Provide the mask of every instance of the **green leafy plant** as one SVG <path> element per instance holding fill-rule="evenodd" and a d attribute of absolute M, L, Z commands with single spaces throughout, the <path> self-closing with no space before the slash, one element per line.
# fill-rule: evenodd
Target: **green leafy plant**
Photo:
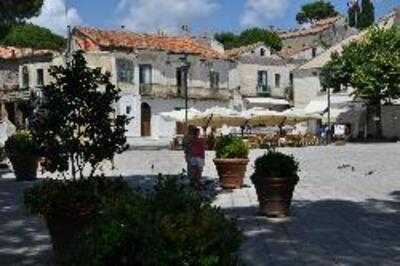
<path fill-rule="evenodd" d="M 301 24 L 314 21 L 337 16 L 338 14 L 333 5 L 328 1 L 318 0 L 320 1 L 314 1 L 314 2 L 303 5 L 300 12 L 296 15 L 296 19 L 299 24 Z"/>
<path fill-rule="evenodd" d="M 256 184 L 259 179 L 268 178 L 280 178 L 297 179 L 298 177 L 299 164 L 292 155 L 288 155 L 278 152 L 274 151 L 270 151 L 259 158 L 255 161 L 255 171 L 251 177 L 252 183 Z"/>
<path fill-rule="evenodd" d="M 77 261 L 72 265 L 98 266 L 113 265 L 117 266 L 124 265 L 175 265 L 179 266 L 192 265 L 216 266 L 221 265 L 236 265 L 236 253 L 242 241 L 242 236 L 236 227 L 235 223 L 227 219 L 219 209 L 212 206 L 190 187 L 181 183 L 174 177 L 162 177 L 159 182 L 154 192 L 148 195 L 131 195 L 121 198 L 115 202 L 108 202 L 102 212 L 97 215 L 89 231 L 82 236 L 83 247 L 75 257 Z"/>
<path fill-rule="evenodd" d="M 237 35 L 233 33 L 229 32 L 224 32 L 215 34 L 215 39 L 224 45 L 225 49 L 231 49 L 246 46 L 260 42 L 262 42 L 267 46 L 277 51 L 281 50 L 282 46 L 282 41 L 277 33 L 260 28 L 255 27 L 251 28 L 245 30 Z"/>
<path fill-rule="evenodd" d="M 88 67 L 82 51 L 77 51 L 73 56 L 72 60 L 65 66 L 52 67 L 50 74 L 55 79 L 51 84 L 43 88 L 44 100 L 37 113 L 32 127 L 34 137 L 40 145 L 40 149 L 44 159 L 43 166 L 45 170 L 53 173 L 57 171 L 65 175 L 68 170 L 72 178 L 84 178 L 93 176 L 103 161 L 112 161 L 115 155 L 124 151 L 129 147 L 126 143 L 125 129 L 128 119 L 124 116 L 117 116 L 114 105 L 119 99 L 120 90 L 111 83 L 109 73 L 103 74 L 100 68 L 93 69 Z M 91 170 L 86 172 L 85 168 Z"/>
<path fill-rule="evenodd" d="M 13 135 L 11 136 L 6 140 L 4 148 L 8 157 L 23 156 L 33 156 L 37 155 L 38 151 L 38 146 L 36 142 L 34 140 L 31 133 L 28 131 L 18 131 Z"/>
<path fill-rule="evenodd" d="M 235 159 L 233 158 L 242 159 L 247 159 L 249 154 L 249 149 L 248 145 L 244 142 L 242 138 L 230 136 L 225 136 L 220 138 L 219 138 L 216 143 L 216 157 L 220 159 Z"/>
<path fill-rule="evenodd" d="M 43 0 L 2 0 L 0 3 L 0 24 L 4 25 L 5 24 L 9 24 L 22 21 L 25 19 L 33 17 L 39 15 L 41 9 L 43 4 Z"/>
<path fill-rule="evenodd" d="M 356 99 L 365 101 L 369 108 L 378 119 L 375 119 L 376 134 L 376 138 L 380 139 L 383 137 L 382 126 L 382 112 L 381 105 L 385 102 L 400 98 L 400 29 L 397 25 L 389 29 L 372 28 L 361 38 L 345 46 L 341 54 L 333 54 L 331 60 L 322 68 L 320 76 L 321 84 L 324 89 L 331 89 L 338 90 L 349 87 L 354 89 L 353 95 Z"/>
<path fill-rule="evenodd" d="M 8 46 L 25 47 L 37 49 L 41 49 L 60 50 L 65 47 L 66 41 L 63 37 L 54 34 L 49 30 L 45 28 L 35 25 L 27 23 L 21 23 L 12 25 L 3 30 L 5 32 L 2 37 L 0 30 L 0 43 Z"/>
<path fill-rule="evenodd" d="M 75 221 L 79 222 L 83 219 L 89 219 L 99 212 L 107 201 L 113 201 L 125 194 L 131 193 L 131 190 L 127 183 L 120 179 L 113 179 L 102 177 L 92 177 L 92 178 L 77 180 L 47 179 L 31 188 L 27 189 L 24 193 L 24 202 L 25 206 L 30 213 L 39 215 L 49 220 L 68 221 Z"/>

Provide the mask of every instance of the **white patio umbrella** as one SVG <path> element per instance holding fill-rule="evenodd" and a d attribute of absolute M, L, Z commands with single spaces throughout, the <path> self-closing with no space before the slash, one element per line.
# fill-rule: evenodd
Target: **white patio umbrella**
<path fill-rule="evenodd" d="M 306 122 L 312 120 L 320 120 L 322 117 L 320 115 L 316 114 L 307 114 L 305 110 L 303 109 L 296 108 L 292 108 L 285 111 L 281 113 L 286 117 L 285 124 L 290 125 L 294 125 L 299 123 Z"/>
<path fill-rule="evenodd" d="M 284 122 L 286 118 L 281 112 L 274 111 L 263 108 L 256 107 L 242 112 L 242 116 L 246 118 L 248 124 L 254 126 L 262 125 L 267 126 L 271 126 L 282 125 Z"/>
<path fill-rule="evenodd" d="M 222 107 L 215 107 L 208 109 L 202 113 L 195 116 L 187 122 L 191 125 L 206 127 L 210 126 L 219 128 L 224 125 L 233 127 L 237 126 L 241 126 L 245 124 L 247 120 L 242 114 L 234 110 Z"/>
<path fill-rule="evenodd" d="M 176 110 L 169 112 L 163 112 L 159 114 L 161 117 L 168 121 L 184 122 L 185 120 L 185 109 L 180 109 L 182 110 Z M 197 115 L 201 114 L 201 112 L 193 108 L 189 108 L 191 109 L 188 109 L 188 118 L 189 120 L 196 116 Z"/>

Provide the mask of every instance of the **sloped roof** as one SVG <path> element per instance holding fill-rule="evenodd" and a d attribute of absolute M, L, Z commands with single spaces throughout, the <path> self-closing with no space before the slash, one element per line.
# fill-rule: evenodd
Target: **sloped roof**
<path fill-rule="evenodd" d="M 316 34 L 324 31 L 327 30 L 337 23 L 336 22 L 342 17 L 340 16 L 335 16 L 337 17 L 333 17 L 325 19 L 320 20 L 313 23 L 309 28 L 303 29 L 299 29 L 294 31 L 288 32 L 283 32 L 279 33 L 280 38 L 284 40 L 299 37 Z"/>
<path fill-rule="evenodd" d="M 250 52 L 255 49 L 261 46 L 265 46 L 266 45 L 262 42 L 257 42 L 257 43 L 232 49 L 228 50 L 225 51 L 225 53 L 228 57 L 232 58 L 236 58 L 246 53 Z"/>
<path fill-rule="evenodd" d="M 313 59 L 300 67 L 298 68 L 301 70 L 313 69 L 317 68 L 321 68 L 327 63 L 331 60 L 331 55 L 335 53 L 339 53 L 339 54 L 343 51 L 344 47 L 350 44 L 351 42 L 360 40 L 367 34 L 368 30 L 365 30 L 355 35 L 353 35 L 347 38 L 335 45 L 330 48 L 323 53 Z M 383 20 L 381 20 L 376 24 L 380 27 L 384 29 L 389 29 L 394 25 L 395 21 L 391 19 L 394 16 L 385 16 Z"/>
<path fill-rule="evenodd" d="M 138 50 L 154 50 L 177 54 L 189 54 L 198 55 L 204 58 L 225 59 L 225 56 L 212 48 L 201 43 L 192 37 L 186 36 L 170 36 L 159 34 L 145 34 L 126 31 L 109 31 L 85 27 L 76 27 L 73 32 L 76 44 L 82 49 L 86 51 L 121 50 L 131 49 Z"/>
<path fill-rule="evenodd" d="M 279 53 L 280 56 L 286 59 L 288 59 L 295 55 L 313 48 L 316 48 L 320 46 L 318 45 L 305 45 L 305 46 L 298 48 L 290 48 L 288 47 L 282 48 L 280 52 Z"/>
<path fill-rule="evenodd" d="M 0 46 L 0 59 L 7 60 L 19 59 L 29 57 L 42 56 L 51 55 L 55 54 L 55 52 L 50 50 L 38 50 L 30 48 L 22 48 L 10 46 Z"/>

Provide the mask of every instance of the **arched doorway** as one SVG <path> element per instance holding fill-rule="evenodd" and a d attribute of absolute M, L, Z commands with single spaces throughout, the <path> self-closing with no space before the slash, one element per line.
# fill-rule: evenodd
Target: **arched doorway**
<path fill-rule="evenodd" d="M 150 105 L 146 103 L 142 103 L 141 106 L 141 135 L 142 137 L 146 137 L 151 136 L 151 109 Z"/>

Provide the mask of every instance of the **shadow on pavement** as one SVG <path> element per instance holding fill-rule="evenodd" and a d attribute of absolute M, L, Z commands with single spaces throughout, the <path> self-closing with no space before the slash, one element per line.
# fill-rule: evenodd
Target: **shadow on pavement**
<path fill-rule="evenodd" d="M 340 200 L 300 201 L 293 201 L 292 215 L 290 219 L 281 221 L 271 220 L 257 215 L 258 207 L 249 207 L 225 209 L 228 215 L 236 218 L 247 239 L 242 248 L 242 256 L 246 265 L 364 265 L 400 265 L 400 190 L 390 193 L 394 200 L 382 200 L 370 199 L 364 202 L 356 202 Z"/>
<path fill-rule="evenodd" d="M 5 179 L 0 177 L 0 265 L 4 266 L 13 265 L 51 265 L 52 257 L 50 238 L 46 226 L 39 218 L 28 216 L 23 205 L 23 191 L 28 187 L 32 186 L 33 182 L 17 182 L 13 179 Z"/>

